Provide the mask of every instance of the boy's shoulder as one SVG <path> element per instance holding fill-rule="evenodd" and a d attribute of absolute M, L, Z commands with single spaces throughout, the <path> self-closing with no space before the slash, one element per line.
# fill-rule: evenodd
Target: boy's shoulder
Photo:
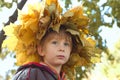
<path fill-rule="evenodd" d="M 33 68 L 44 69 L 45 66 L 44 66 L 41 64 L 34 62 L 30 62 L 30 63 L 20 66 L 17 71 L 18 72 L 24 69 L 31 68 L 32 69 Z"/>
<path fill-rule="evenodd" d="M 26 79 L 35 80 L 37 77 L 37 80 L 46 80 L 46 76 L 51 76 L 52 75 L 53 76 L 54 74 L 48 67 L 42 64 L 34 62 L 30 62 L 32 63 L 29 63 L 19 67 L 13 79 L 14 80 L 28 80 Z M 55 77 L 51 77 L 52 78 L 54 78 L 50 80 L 54 80 Z"/>

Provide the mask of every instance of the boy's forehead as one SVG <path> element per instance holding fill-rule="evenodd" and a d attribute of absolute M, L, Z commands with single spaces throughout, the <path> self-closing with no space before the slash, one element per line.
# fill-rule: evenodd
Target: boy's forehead
<path fill-rule="evenodd" d="M 68 34 L 63 33 L 59 33 L 55 32 L 57 33 L 52 33 L 48 34 L 47 39 L 48 41 L 54 39 L 55 39 L 62 40 L 60 39 L 70 40 L 71 39 L 70 36 L 66 35 Z"/>
<path fill-rule="evenodd" d="M 58 39 L 59 38 L 64 39 L 65 37 L 66 36 L 59 33 L 50 33 L 47 37 L 47 38 L 52 39 Z"/>

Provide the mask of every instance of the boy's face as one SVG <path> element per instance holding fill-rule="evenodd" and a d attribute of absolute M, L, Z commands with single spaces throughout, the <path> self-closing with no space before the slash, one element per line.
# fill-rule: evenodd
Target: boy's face
<path fill-rule="evenodd" d="M 52 66 L 59 66 L 65 64 L 68 60 L 71 52 L 72 46 L 72 41 L 70 37 L 70 36 L 64 34 L 52 33 L 48 35 L 44 42 L 43 46 L 41 48 L 41 52 L 38 53 L 43 57 L 44 62 Z"/>

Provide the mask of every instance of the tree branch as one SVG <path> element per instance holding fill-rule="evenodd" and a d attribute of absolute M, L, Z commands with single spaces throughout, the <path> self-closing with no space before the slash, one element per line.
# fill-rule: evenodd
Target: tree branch
<path fill-rule="evenodd" d="M 13 24 L 17 19 L 18 13 L 17 8 L 14 13 L 10 16 L 8 22 L 4 24 L 4 26 L 9 25 L 11 21 Z M 2 43 L 6 36 L 4 35 L 4 31 L 2 29 L 0 32 L 0 51 L 1 53 L 1 49 Z M 18 9 L 22 9 L 25 4 L 27 0 L 21 0 L 21 2 L 17 4 L 17 7 Z"/>

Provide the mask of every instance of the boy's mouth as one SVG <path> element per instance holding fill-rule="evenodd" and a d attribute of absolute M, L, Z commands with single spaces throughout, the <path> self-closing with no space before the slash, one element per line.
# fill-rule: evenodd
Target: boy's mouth
<path fill-rule="evenodd" d="M 63 55 L 57 55 L 58 58 L 61 59 L 65 58 L 65 56 Z"/>

